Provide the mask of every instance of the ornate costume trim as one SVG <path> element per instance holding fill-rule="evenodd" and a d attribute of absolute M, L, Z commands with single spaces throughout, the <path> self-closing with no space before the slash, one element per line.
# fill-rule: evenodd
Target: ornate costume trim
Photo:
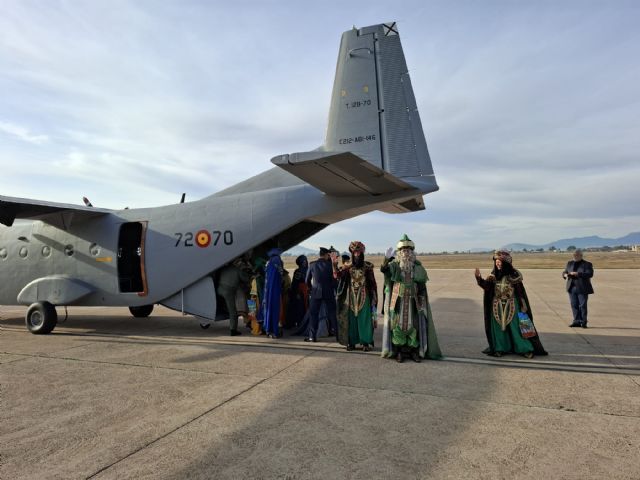
<path fill-rule="evenodd" d="M 350 267 L 350 284 L 349 293 L 350 297 L 349 302 L 351 311 L 357 316 L 360 311 L 364 306 L 367 294 L 365 284 L 365 268 L 360 268 Z"/>
<path fill-rule="evenodd" d="M 496 321 L 501 327 L 504 332 L 514 316 L 515 310 L 514 287 L 513 286 L 514 280 L 504 276 L 500 281 L 495 283 L 495 293 L 492 308 L 493 306 L 493 315 Z"/>
<path fill-rule="evenodd" d="M 512 320 L 514 316 L 515 312 L 515 300 L 512 298 L 508 300 L 503 300 L 495 299 L 493 305 L 493 311 L 494 317 L 496 321 L 500 326 L 503 332 Z"/>

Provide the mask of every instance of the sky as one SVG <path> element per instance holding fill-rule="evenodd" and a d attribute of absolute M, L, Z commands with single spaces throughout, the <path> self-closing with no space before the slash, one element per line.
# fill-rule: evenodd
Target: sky
<path fill-rule="evenodd" d="M 82 195 L 103 208 L 146 207 L 176 203 L 184 191 L 189 201 L 199 199 L 272 167 L 270 159 L 279 154 L 311 150 L 323 143 L 340 36 L 347 29 L 397 20 L 428 147 L 440 190 L 425 197 L 426 211 L 400 215 L 373 213 L 332 225 L 302 244 L 311 248 L 332 244 L 343 251 L 354 238 L 365 242 L 368 251 L 383 251 L 407 232 L 421 251 L 448 251 L 498 247 L 513 242 L 541 244 L 563 238 L 596 235 L 615 238 L 640 229 L 640 2 L 630 1 L 323 1 L 106 1 L 0 0 L 0 195 L 82 204 Z"/>

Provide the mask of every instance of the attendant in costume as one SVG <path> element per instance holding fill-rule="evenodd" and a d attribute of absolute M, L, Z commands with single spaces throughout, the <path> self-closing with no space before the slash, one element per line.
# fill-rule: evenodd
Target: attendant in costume
<path fill-rule="evenodd" d="M 593 294 L 594 292 L 591 282 L 594 272 L 592 263 L 583 259 L 583 254 L 581 250 L 577 249 L 573 255 L 574 260 L 568 262 L 566 267 L 562 274 L 566 282 L 566 289 L 569 295 L 573 316 L 573 322 L 568 326 L 587 328 L 587 309 L 588 295 Z"/>
<path fill-rule="evenodd" d="M 238 291 L 246 284 L 250 282 L 250 272 L 245 268 L 243 268 L 243 263 L 241 259 L 236 259 L 231 264 L 227 265 L 221 269 L 219 279 L 218 292 L 224 299 L 229 314 L 230 326 L 230 336 L 242 335 L 237 329 L 238 321 L 238 311 L 236 307 L 236 302 Z"/>
<path fill-rule="evenodd" d="M 376 315 L 377 311 L 377 287 L 375 279 L 373 264 L 365 261 L 365 245 L 358 241 L 352 241 L 348 247 L 351 254 L 351 262 L 339 267 L 337 253 L 332 256 L 334 272 L 334 276 L 339 280 L 339 286 L 337 297 L 338 314 L 337 341 L 346 347 L 348 351 L 354 350 L 357 344 L 361 344 L 365 352 L 370 350 L 374 346 L 373 332 L 377 325 Z"/>
<path fill-rule="evenodd" d="M 308 309 L 308 287 L 305 280 L 308 269 L 308 261 L 306 256 L 301 255 L 295 259 L 297 267 L 294 271 L 288 297 L 288 303 L 287 316 L 285 328 L 294 328 L 300 326 Z"/>
<path fill-rule="evenodd" d="M 334 331 L 329 334 L 335 334 L 336 314 L 335 282 L 333 274 L 333 264 L 329 254 L 329 250 L 325 248 L 321 248 L 319 253 L 320 257 L 317 261 L 311 263 L 307 273 L 306 282 L 309 286 L 310 290 L 310 305 L 309 309 L 310 319 L 310 323 L 305 342 L 316 342 L 318 336 L 319 316 L 321 305 L 325 305 L 329 324 Z"/>
<path fill-rule="evenodd" d="M 483 279 L 478 268 L 474 269 L 477 284 L 484 290 L 484 311 L 485 331 L 489 347 L 482 352 L 489 355 L 499 357 L 506 353 L 517 353 L 531 359 L 534 355 L 547 355 L 539 338 L 533 322 L 533 317 L 527 295 L 524 287 L 522 274 L 512 266 L 512 257 L 508 251 L 496 251 L 494 255 L 494 267 L 490 275 Z"/>
<path fill-rule="evenodd" d="M 250 297 L 247 303 L 248 305 L 248 316 L 250 323 L 251 333 L 254 335 L 260 335 L 262 330 L 262 325 L 258 321 L 258 314 L 260 310 L 261 306 L 259 300 L 257 283 L 255 277 L 251 283 Z"/>
<path fill-rule="evenodd" d="M 289 271 L 283 268 L 282 275 L 281 303 L 280 310 L 279 329 L 280 327 L 280 336 L 282 336 L 283 330 L 285 328 L 286 320 L 288 309 L 288 302 L 291 285 L 292 280 Z"/>
<path fill-rule="evenodd" d="M 253 278 L 253 268 L 250 261 L 250 254 L 245 254 L 235 262 L 237 267 L 244 272 L 236 292 L 236 309 L 239 319 L 244 321 L 245 328 L 250 329 L 251 327 L 251 321 L 248 314 L 249 314 L 248 302 L 250 297 L 251 285 Z"/>
<path fill-rule="evenodd" d="M 265 274 L 266 260 L 260 256 L 256 256 L 253 260 L 253 264 L 254 278 L 256 283 L 257 291 L 257 299 L 260 306 L 262 306 L 265 287 Z M 256 318 L 260 327 L 260 331 L 263 333 L 263 328 L 264 313 L 262 308 L 258 308 Z"/>
<path fill-rule="evenodd" d="M 396 259 L 392 260 L 393 254 L 393 247 L 387 250 L 381 269 L 385 276 L 385 283 L 388 287 L 389 291 L 385 300 L 382 356 L 388 358 L 394 358 L 399 362 L 403 362 L 405 356 L 410 356 L 416 363 L 425 358 L 432 359 L 438 359 L 442 358 L 427 294 L 426 283 L 428 279 L 427 273 L 421 262 L 417 260 L 414 252 L 415 244 L 405 234 L 397 245 L 398 254 Z"/>
<path fill-rule="evenodd" d="M 269 338 L 277 338 L 281 336 L 279 325 L 282 297 L 283 265 L 280 255 L 282 251 L 278 248 L 273 248 L 268 253 L 269 258 L 265 270 L 265 280 L 264 293 L 262 301 L 263 331 Z"/>
<path fill-rule="evenodd" d="M 337 330 L 337 309 L 336 314 L 331 316 L 325 306 L 321 306 L 320 315 L 319 314 L 320 324 L 322 323 L 323 314 L 326 319 L 328 332 L 327 336 L 331 336 L 335 337 Z M 332 244 L 329 248 L 329 258 L 332 263 L 335 256 L 339 255 L 339 252 Z M 333 285 L 334 300 L 336 299 L 338 283 L 334 280 Z M 322 330 L 321 326 L 319 331 Z"/>
<path fill-rule="evenodd" d="M 349 265 L 351 260 L 351 255 L 346 253 L 342 253 L 340 257 L 341 261 L 340 264 L 339 269 L 342 269 Z M 339 278 L 338 281 L 336 288 L 336 294 L 344 289 L 343 284 L 344 283 L 346 279 Z M 330 255 L 333 260 L 333 255 L 330 254 Z"/>
<path fill-rule="evenodd" d="M 386 310 L 386 307 L 388 303 L 387 299 L 389 298 L 390 292 L 390 288 L 391 288 L 389 279 L 385 276 L 384 279 L 383 291 L 382 308 L 381 314 L 384 315 Z M 391 253 L 392 256 L 388 258 L 388 262 L 392 262 L 395 258 L 394 256 L 394 252 Z"/>

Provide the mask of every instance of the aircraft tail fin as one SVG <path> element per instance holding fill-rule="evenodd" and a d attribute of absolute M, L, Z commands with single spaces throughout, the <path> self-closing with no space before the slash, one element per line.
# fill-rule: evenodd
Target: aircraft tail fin
<path fill-rule="evenodd" d="M 331 102 L 328 125 L 325 142 L 321 150 L 336 152 L 351 152 L 379 168 L 399 178 L 433 176 L 433 170 L 404 55 L 396 23 L 392 22 L 348 31 L 342 35 Z"/>

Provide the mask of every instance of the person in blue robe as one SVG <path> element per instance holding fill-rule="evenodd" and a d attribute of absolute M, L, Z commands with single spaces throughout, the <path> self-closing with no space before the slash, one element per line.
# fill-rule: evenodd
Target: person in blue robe
<path fill-rule="evenodd" d="M 279 325 L 282 299 L 282 290 L 283 264 L 280 255 L 283 251 L 278 248 L 273 248 L 267 254 L 269 258 L 265 270 L 265 284 L 262 304 L 263 322 L 263 331 L 268 337 L 273 338 L 281 337 L 281 333 Z"/>

